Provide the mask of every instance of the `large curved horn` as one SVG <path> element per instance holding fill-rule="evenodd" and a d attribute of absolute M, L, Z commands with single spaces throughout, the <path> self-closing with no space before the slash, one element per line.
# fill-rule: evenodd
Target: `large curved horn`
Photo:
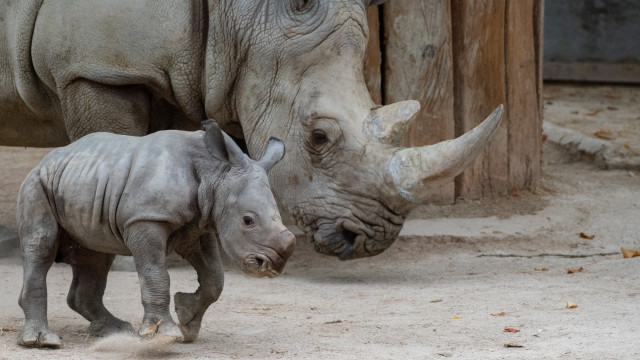
<path fill-rule="evenodd" d="M 407 100 L 380 107 L 372 110 L 364 122 L 363 129 L 364 134 L 368 137 L 383 143 L 398 147 L 407 130 L 409 125 L 415 118 L 420 109 L 420 102 L 413 100 Z"/>
<path fill-rule="evenodd" d="M 424 199 L 429 185 L 442 180 L 449 179 L 458 175 L 479 155 L 497 129 L 502 120 L 503 105 L 500 105 L 480 124 L 470 131 L 455 139 L 441 142 L 436 144 L 420 147 L 401 149 L 396 152 L 389 163 L 389 167 L 395 186 L 404 199 L 415 203 L 421 203 Z"/>

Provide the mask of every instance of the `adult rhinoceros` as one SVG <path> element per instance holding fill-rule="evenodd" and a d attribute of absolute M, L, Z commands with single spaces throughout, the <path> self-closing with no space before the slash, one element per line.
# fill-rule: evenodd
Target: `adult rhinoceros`
<path fill-rule="evenodd" d="M 386 249 L 397 236 L 410 209 L 424 200 L 425 189 L 436 181 L 457 175 L 478 155 L 500 122 L 501 107 L 476 129 L 455 140 L 424 147 L 404 149 L 398 147 L 399 140 L 420 106 L 413 100 L 380 107 L 373 103 L 363 80 L 363 61 L 368 31 L 365 14 L 366 6 L 379 4 L 384 0 L 215 0 L 203 1 L 137 0 L 28 0 L 14 1 L 0 0 L 0 145 L 41 146 L 62 146 L 90 132 L 103 131 L 140 135 L 167 128 L 197 129 L 202 119 L 213 116 L 226 131 L 245 139 L 251 156 L 260 157 L 270 135 L 279 136 L 287 147 L 287 156 L 270 173 L 272 185 L 279 204 L 313 240 L 317 251 L 347 259 L 376 255 Z"/>

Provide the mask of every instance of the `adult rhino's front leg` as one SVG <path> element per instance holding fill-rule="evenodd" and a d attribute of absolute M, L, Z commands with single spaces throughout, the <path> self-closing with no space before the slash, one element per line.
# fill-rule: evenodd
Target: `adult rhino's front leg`
<path fill-rule="evenodd" d="M 201 322 L 208 307 L 218 299 L 222 291 L 224 283 L 224 274 L 217 240 L 213 234 L 205 234 L 200 237 L 200 245 L 201 251 L 192 251 L 187 253 L 177 249 L 175 250 L 184 258 L 193 266 L 197 273 L 199 285 L 198 289 L 193 293 L 184 293 L 180 292 L 176 293 L 174 298 L 175 308 L 185 340 L 188 342 L 194 341 L 197 337 L 201 326 Z"/>
<path fill-rule="evenodd" d="M 146 135 L 149 130 L 150 109 L 151 97 L 145 87 L 132 85 L 124 86 L 114 86 L 101 84 L 85 79 L 79 79 L 72 82 L 61 91 L 61 100 L 65 126 L 69 138 L 73 141 L 85 135 L 95 132 L 109 132 L 128 135 L 141 136 Z"/>
<path fill-rule="evenodd" d="M 170 230 L 164 224 L 152 222 L 139 222 L 130 226 L 124 233 L 124 240 L 133 255 L 140 282 L 142 304 L 144 309 L 144 315 L 139 332 L 139 336 L 151 336 L 159 334 L 175 338 L 177 340 L 183 340 L 182 333 L 171 317 L 169 308 L 170 302 L 170 281 L 165 262 L 167 240 L 170 234 Z"/>

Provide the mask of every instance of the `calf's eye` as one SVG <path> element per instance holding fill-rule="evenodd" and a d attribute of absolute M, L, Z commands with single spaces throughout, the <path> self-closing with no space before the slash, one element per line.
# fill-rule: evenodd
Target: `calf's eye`
<path fill-rule="evenodd" d="M 252 218 L 248 216 L 244 216 L 243 219 L 244 225 L 246 226 L 250 226 L 254 225 L 254 222 Z"/>

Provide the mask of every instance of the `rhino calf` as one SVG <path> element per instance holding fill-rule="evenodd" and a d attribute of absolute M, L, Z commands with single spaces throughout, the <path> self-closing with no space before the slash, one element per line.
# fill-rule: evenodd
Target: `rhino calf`
<path fill-rule="evenodd" d="M 72 266 L 73 278 L 67 299 L 68 306 L 90 321 L 89 332 L 97 336 L 133 330 L 132 325 L 113 316 L 104 306 L 102 300 L 110 266 L 116 254 L 133 256 L 139 277 L 144 315 L 138 334 L 144 336 L 162 334 L 190 342 L 197 337 L 203 316 L 208 306 L 217 300 L 222 290 L 224 278 L 216 236 L 224 249 L 246 273 L 258 277 L 279 275 L 295 246 L 295 237 L 283 224 L 267 178 L 267 171 L 284 156 L 284 145 L 277 139 L 271 137 L 264 156 L 258 161 L 250 160 L 232 140 L 211 121 L 205 123 L 205 132 L 162 131 L 141 138 L 105 133 L 88 135 L 69 145 L 52 151 L 29 174 L 20 187 L 18 201 L 18 227 L 24 259 L 24 281 L 19 303 L 25 314 L 25 325 L 19 336 L 18 343 L 27 346 L 59 347 L 62 340 L 48 327 L 46 275 L 53 262 L 65 262 Z M 169 275 L 165 266 L 165 255 L 174 250 L 196 269 L 199 285 L 195 293 L 176 293 L 175 298 L 176 310 L 181 326 L 177 326 L 170 313 Z"/>

